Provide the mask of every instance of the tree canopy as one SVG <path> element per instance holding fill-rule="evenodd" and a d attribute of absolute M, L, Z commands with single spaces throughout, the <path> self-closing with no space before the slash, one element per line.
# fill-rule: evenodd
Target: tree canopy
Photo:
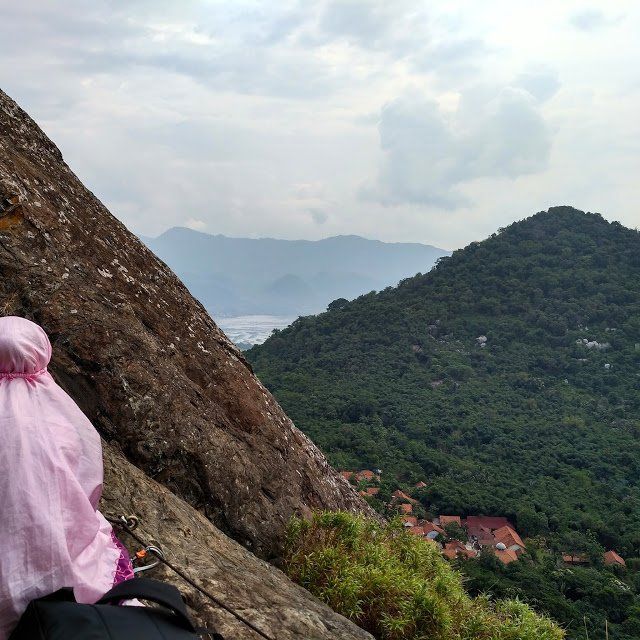
<path fill-rule="evenodd" d="M 640 553 L 640 234 L 592 213 L 559 206 L 533 216 L 439 260 L 433 271 L 404 280 L 396 287 L 370 293 L 316 316 L 301 318 L 247 354 L 257 373 L 301 429 L 320 445 L 335 466 L 344 469 L 381 467 L 384 475 L 408 483 L 425 480 L 424 505 L 434 513 L 506 515 L 516 523 L 521 535 L 564 538 L 572 532 L 592 532 L 599 544 L 630 558 Z"/>

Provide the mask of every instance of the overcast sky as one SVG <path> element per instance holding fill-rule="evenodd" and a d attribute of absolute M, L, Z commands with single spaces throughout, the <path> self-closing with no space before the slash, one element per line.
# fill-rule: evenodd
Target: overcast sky
<path fill-rule="evenodd" d="M 632 227 L 640 226 L 640 8 L 638 0 L 584 3 L 570 0 L 536 1 L 302 0 L 298 1 L 110 0 L 0 0 L 0 86 L 21 104 L 59 146 L 71 167 L 112 212 L 138 234 L 155 235 L 176 224 L 233 236 L 315 238 L 352 233 L 385 240 L 417 241 L 453 249 L 484 237 L 504 225 L 555 204 L 572 204 Z"/>

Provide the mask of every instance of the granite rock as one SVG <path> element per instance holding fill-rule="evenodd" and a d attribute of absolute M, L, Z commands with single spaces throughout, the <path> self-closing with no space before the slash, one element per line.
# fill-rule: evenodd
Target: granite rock
<path fill-rule="evenodd" d="M 169 560 L 207 591 L 247 619 L 270 637 L 279 640 L 373 640 L 372 636 L 330 609 L 271 565 L 257 558 L 243 547 L 223 534 L 200 513 L 127 462 L 120 452 L 113 447 L 105 444 L 105 488 L 100 509 L 109 516 L 136 514 L 141 520 L 135 532 L 143 540 L 159 544 Z M 168 569 L 161 567 L 144 574 L 150 577 L 173 583 L 184 595 L 194 617 L 201 625 L 216 629 L 226 638 L 253 640 L 261 637 L 219 607 Z M 126 533 L 119 533 L 119 537 L 134 552 L 142 547 Z"/>
<path fill-rule="evenodd" d="M 337 509 L 373 513 L 351 486 L 332 469 L 321 452 L 292 422 L 252 372 L 248 363 L 174 274 L 101 204 L 65 164 L 59 150 L 17 104 L 0 90 L 0 314 L 23 315 L 41 324 L 51 337 L 54 353 L 50 369 L 60 384 L 75 399 L 106 440 L 116 442 L 129 461 L 204 514 L 215 525 L 263 558 L 279 554 L 288 518 L 317 509 Z"/>

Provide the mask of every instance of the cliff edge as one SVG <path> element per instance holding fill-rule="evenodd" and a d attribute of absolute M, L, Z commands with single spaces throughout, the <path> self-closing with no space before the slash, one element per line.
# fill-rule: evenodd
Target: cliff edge
<path fill-rule="evenodd" d="M 105 444 L 105 489 L 100 509 L 106 514 L 117 516 L 134 513 L 140 517 L 140 525 L 136 532 L 146 541 L 155 540 L 161 545 L 169 560 L 195 579 L 197 583 L 247 619 L 270 637 L 280 640 L 373 640 L 372 636 L 326 606 L 301 587 L 293 583 L 279 570 L 261 560 L 219 531 L 200 513 L 127 462 L 114 447 Z M 201 624 L 217 629 L 224 637 L 236 640 L 257 640 L 260 636 L 213 603 L 166 568 L 160 567 L 149 576 L 173 583 L 181 590 L 192 612 Z M 123 541 L 133 550 L 141 547 L 126 534 L 120 534 Z"/>

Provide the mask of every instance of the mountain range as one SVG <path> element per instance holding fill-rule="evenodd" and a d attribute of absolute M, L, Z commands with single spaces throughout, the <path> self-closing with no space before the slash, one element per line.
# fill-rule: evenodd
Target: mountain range
<path fill-rule="evenodd" d="M 437 259 L 451 252 L 433 246 L 414 243 L 386 243 L 357 236 L 336 236 L 317 241 L 237 238 L 208 234 L 176 226 L 156 238 L 142 238 L 149 248 L 168 264 L 213 316 L 217 317 L 264 314 L 279 316 L 297 316 L 323 311 L 332 300 L 339 298 L 351 299 L 369 291 L 383 289 L 410 275 L 429 271 Z"/>

